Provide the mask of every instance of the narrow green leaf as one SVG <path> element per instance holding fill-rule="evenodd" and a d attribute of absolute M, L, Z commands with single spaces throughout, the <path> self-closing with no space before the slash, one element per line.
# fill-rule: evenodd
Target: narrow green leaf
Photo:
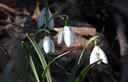
<path fill-rule="evenodd" d="M 28 39 L 29 39 L 33 46 L 35 50 L 36 51 L 39 58 L 44 69 L 47 67 L 47 64 L 44 56 L 42 52 L 37 43 L 28 36 L 28 33 L 27 35 Z M 50 73 L 49 68 L 46 73 L 46 78 L 48 82 L 52 82 L 51 74 Z"/>
<path fill-rule="evenodd" d="M 95 36 L 91 38 L 90 39 L 87 43 L 82 51 L 80 56 L 78 60 L 78 63 L 76 64 L 80 64 L 81 59 L 83 56 L 85 50 L 88 45 L 98 37 L 99 36 Z"/>
<path fill-rule="evenodd" d="M 76 77 L 75 78 L 76 73 L 78 70 L 80 66 L 81 65 L 75 65 L 72 70 L 70 75 L 67 81 L 68 82 L 74 82 L 74 81 Z"/>
<path fill-rule="evenodd" d="M 85 77 L 88 73 L 89 71 L 92 67 L 92 65 L 87 65 L 80 73 L 75 82 L 83 82 L 83 81 Z"/>
<path fill-rule="evenodd" d="M 90 39 L 85 46 L 81 53 L 77 62 L 73 68 L 72 72 L 71 70 L 71 75 L 69 77 L 67 82 L 74 82 L 74 81 L 76 77 L 75 78 L 76 73 L 78 70 L 81 64 L 84 57 L 84 52 L 86 48 L 92 41 L 97 40 L 95 39 L 99 36 L 95 36 L 91 38 Z"/>
<path fill-rule="evenodd" d="M 30 54 L 29 56 L 30 60 L 30 64 L 34 74 L 36 78 L 37 82 L 40 82 L 39 77 L 37 73 L 36 68 L 34 64 L 34 62 Z"/>
<path fill-rule="evenodd" d="M 59 58 L 69 53 L 71 51 L 68 51 L 64 53 L 59 55 L 49 62 L 47 66 L 43 72 L 42 75 L 43 81 L 45 77 L 45 75 L 46 73 L 52 63 Z"/>
<path fill-rule="evenodd" d="M 85 77 L 86 77 L 91 68 L 96 64 L 98 64 L 96 63 L 102 60 L 103 59 L 101 59 L 97 61 L 84 67 L 82 71 L 81 71 L 79 75 L 76 79 L 75 82 L 83 82 Z"/>
<path fill-rule="evenodd" d="M 13 62 L 12 61 L 8 62 L 8 63 L 5 68 L 3 75 L 2 82 L 9 82 L 9 77 L 12 71 L 13 67 Z"/>
<path fill-rule="evenodd" d="M 41 82 L 40 79 L 40 78 L 39 75 L 40 77 L 39 73 L 38 68 L 37 70 L 36 64 L 34 60 L 34 58 L 32 58 L 33 56 L 32 57 L 33 53 L 33 48 L 31 48 L 29 42 L 27 40 L 26 42 L 22 42 L 24 49 L 25 47 L 26 53 L 27 54 L 29 55 L 27 55 L 29 59 L 28 59 L 33 72 L 36 78 L 37 82 Z M 27 77 L 27 76 L 26 75 L 26 77 Z M 27 80 L 27 82 L 28 82 L 28 81 Z"/>

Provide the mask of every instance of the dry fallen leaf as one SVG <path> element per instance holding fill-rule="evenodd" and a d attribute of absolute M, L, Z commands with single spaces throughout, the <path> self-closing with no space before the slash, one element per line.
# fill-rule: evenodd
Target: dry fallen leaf
<path fill-rule="evenodd" d="M 35 21 L 40 14 L 39 4 L 38 2 L 34 10 L 32 17 L 33 21 L 34 19 Z"/>

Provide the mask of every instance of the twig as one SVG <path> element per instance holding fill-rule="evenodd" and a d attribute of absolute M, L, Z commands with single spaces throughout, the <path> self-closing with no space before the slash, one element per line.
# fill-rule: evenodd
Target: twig
<path fill-rule="evenodd" d="M 0 8 L 4 9 L 10 12 L 15 14 L 19 14 L 19 12 L 12 8 L 2 3 L 0 3 Z"/>
<path fill-rule="evenodd" d="M 120 47 L 120 52 L 121 56 L 126 55 L 128 53 L 127 46 L 127 41 L 125 33 L 125 26 L 120 15 L 116 13 L 114 16 L 117 26 L 117 36 Z"/>
<path fill-rule="evenodd" d="M 16 15 L 28 15 L 28 13 L 22 12 L 20 12 L 6 5 L 2 3 L 0 3 L 0 9 L 4 9 Z"/>
<path fill-rule="evenodd" d="M 115 12 L 114 17 L 115 21 L 117 25 L 117 36 L 120 47 L 120 53 L 122 58 L 121 58 L 123 62 L 122 61 L 123 66 L 122 64 L 121 77 L 120 82 L 127 82 L 128 80 L 128 70 L 127 72 L 128 66 L 128 53 L 127 44 L 127 40 L 125 34 L 125 26 L 120 15 L 116 13 Z"/>
<path fill-rule="evenodd" d="M 115 2 L 113 3 L 111 3 L 106 0 L 100 0 L 111 7 L 112 9 L 117 11 L 127 17 L 128 17 L 128 6 L 125 6 L 118 2 L 120 0 L 115 0 Z M 126 3 L 125 1 L 124 3 Z"/>

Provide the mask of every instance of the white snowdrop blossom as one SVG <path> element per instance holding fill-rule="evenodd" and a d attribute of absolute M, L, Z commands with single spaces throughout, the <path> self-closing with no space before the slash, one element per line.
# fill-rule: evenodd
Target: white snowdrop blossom
<path fill-rule="evenodd" d="M 40 15 L 38 16 L 38 19 L 37 19 L 37 26 L 38 26 L 38 28 L 41 28 L 46 23 L 46 10 L 47 8 L 44 8 L 41 11 Z M 47 19 L 48 20 L 48 26 L 50 29 L 53 29 L 54 26 L 54 19 L 51 19 L 54 16 L 52 14 L 48 8 L 48 13 L 47 16 L 48 16 L 48 19 Z M 51 20 L 50 20 L 51 19 Z"/>
<path fill-rule="evenodd" d="M 50 52 L 54 53 L 55 49 L 55 46 L 53 42 L 50 38 L 49 36 L 45 36 L 44 39 L 40 40 L 39 44 L 38 44 L 40 48 L 43 48 L 45 52 L 45 53 L 49 53 Z"/>
<path fill-rule="evenodd" d="M 50 10 L 48 9 L 48 26 L 52 30 L 54 28 L 54 18 L 52 18 L 53 16 Z M 52 18 L 52 19 L 51 19 Z"/>
<path fill-rule="evenodd" d="M 60 44 L 64 41 L 67 47 L 71 47 L 74 43 L 75 39 L 75 34 L 69 26 L 64 26 L 66 27 L 62 28 L 58 34 L 57 43 Z"/>
<path fill-rule="evenodd" d="M 67 47 L 71 47 L 74 43 L 75 39 L 75 34 L 69 26 L 65 26 L 64 29 L 63 34 L 64 32 L 64 40 Z"/>
<path fill-rule="evenodd" d="M 105 54 L 100 48 L 101 47 L 95 46 L 94 47 L 91 53 L 90 58 L 90 64 L 92 64 L 99 60 L 101 60 L 101 61 L 98 62 L 96 63 L 99 64 L 101 63 L 102 60 L 102 62 L 106 64 L 108 64 L 108 62 L 107 58 Z"/>

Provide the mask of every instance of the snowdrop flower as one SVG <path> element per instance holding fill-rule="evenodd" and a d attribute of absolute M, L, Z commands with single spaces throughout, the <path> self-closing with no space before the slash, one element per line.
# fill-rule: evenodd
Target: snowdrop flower
<path fill-rule="evenodd" d="M 38 28 L 41 28 L 46 23 L 46 10 L 47 8 L 44 8 L 41 11 L 40 15 L 38 16 L 38 19 L 37 19 L 37 26 L 38 26 Z M 48 23 L 48 26 L 50 29 L 53 29 L 54 26 L 54 19 L 51 19 L 53 15 L 52 14 L 48 8 L 48 13 L 47 16 L 48 16 L 48 19 L 47 19 L 49 23 Z M 50 19 L 51 19 L 51 20 Z"/>
<path fill-rule="evenodd" d="M 63 39 L 67 47 L 71 47 L 73 44 L 75 40 L 75 34 L 69 26 L 64 26 L 66 27 L 62 28 L 58 35 L 58 42 L 57 40 L 58 44 L 61 44 L 63 41 Z"/>
<path fill-rule="evenodd" d="M 39 44 L 38 44 L 40 48 L 43 48 L 45 52 L 45 53 L 49 53 L 50 52 L 54 53 L 55 49 L 55 46 L 53 42 L 50 38 L 49 36 L 45 36 L 44 39 L 40 40 Z"/>
<path fill-rule="evenodd" d="M 102 60 L 98 62 L 96 63 L 99 64 L 101 63 L 101 61 L 106 64 L 108 64 L 108 61 L 106 56 L 104 52 L 97 46 L 95 46 L 92 51 L 90 57 L 90 64 L 92 64 L 99 60 Z"/>
<path fill-rule="evenodd" d="M 67 46 L 68 47 L 72 46 L 75 40 L 75 34 L 71 29 L 69 26 L 65 26 L 64 29 L 64 39 L 65 43 Z"/>

